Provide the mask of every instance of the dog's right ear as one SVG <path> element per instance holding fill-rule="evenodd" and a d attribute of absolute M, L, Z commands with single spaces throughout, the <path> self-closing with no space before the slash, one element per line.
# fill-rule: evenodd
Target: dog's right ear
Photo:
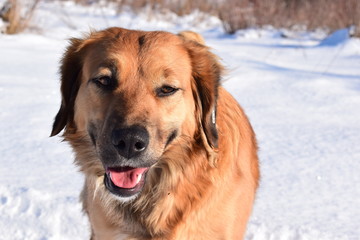
<path fill-rule="evenodd" d="M 80 78 L 82 66 L 82 61 L 83 57 L 81 51 L 83 44 L 84 40 L 75 38 L 70 40 L 70 44 L 67 49 L 61 61 L 60 73 L 61 77 L 61 93 L 62 99 L 60 108 L 55 118 L 53 125 L 52 131 L 50 136 L 56 135 L 63 129 L 74 127 L 73 121 L 74 111 L 74 104 L 75 100 L 80 84 Z"/>
<path fill-rule="evenodd" d="M 216 120 L 218 89 L 221 83 L 221 79 L 224 69 L 220 62 L 218 57 L 212 53 L 206 45 L 201 35 L 190 31 L 182 32 L 179 35 L 183 40 L 184 45 L 188 53 L 192 67 L 192 89 L 197 111 L 200 134 L 203 141 L 204 145 L 208 152 L 211 165 L 215 167 L 216 159 L 216 154 L 218 150 L 218 134 Z"/>

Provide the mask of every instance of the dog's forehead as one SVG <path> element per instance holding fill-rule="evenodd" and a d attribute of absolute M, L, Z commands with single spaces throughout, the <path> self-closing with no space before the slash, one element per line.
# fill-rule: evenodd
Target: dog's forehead
<path fill-rule="evenodd" d="M 191 62 L 185 47 L 181 38 L 171 33 L 163 32 L 120 31 L 118 34 L 113 34 L 111 37 L 107 35 L 98 37 L 92 44 L 86 57 L 84 63 L 84 74 L 87 74 L 86 78 L 90 78 L 99 74 L 99 71 L 103 71 L 103 68 L 112 67 L 116 68 L 117 72 L 122 80 L 127 79 L 134 81 L 138 79 L 160 80 L 165 78 L 170 79 L 176 79 L 180 81 L 184 79 L 189 79 L 191 74 Z M 161 84 L 159 81 L 155 83 Z"/>
<path fill-rule="evenodd" d="M 110 51 L 114 59 L 120 59 L 120 64 L 122 61 L 126 61 L 125 66 L 131 63 L 135 63 L 139 67 L 139 71 L 146 71 L 156 70 L 161 67 L 170 68 L 177 70 L 176 68 L 183 69 L 190 63 L 190 60 L 181 38 L 173 34 L 165 32 L 148 32 L 130 31 L 126 34 L 120 35 L 119 41 L 114 41 Z"/>

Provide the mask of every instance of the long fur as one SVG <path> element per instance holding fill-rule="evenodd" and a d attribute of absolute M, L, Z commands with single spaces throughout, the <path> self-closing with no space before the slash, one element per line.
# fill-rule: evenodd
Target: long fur
<path fill-rule="evenodd" d="M 54 122 L 52 135 L 56 135 L 64 128 L 64 139 L 70 143 L 76 154 L 76 163 L 85 176 L 85 183 L 81 197 L 85 211 L 88 215 L 91 225 L 91 239 L 135 239 L 139 240 L 152 239 L 242 239 L 246 229 L 246 224 L 251 212 L 259 177 L 256 142 L 254 133 L 248 120 L 242 109 L 229 93 L 221 85 L 222 67 L 217 56 L 211 53 L 200 35 L 192 32 L 185 32 L 175 35 L 164 32 L 145 32 L 114 28 L 110 28 L 103 31 L 91 33 L 82 39 L 72 39 L 62 60 L 61 77 L 62 104 Z M 145 127 L 167 132 L 175 123 L 180 133 L 165 149 L 153 149 L 158 152 L 162 151 L 156 162 L 149 171 L 142 192 L 129 201 L 123 201 L 108 191 L 105 187 L 103 181 L 105 171 L 99 156 L 99 146 L 94 143 L 89 133 L 91 127 L 104 129 L 109 121 L 110 113 L 120 114 L 122 119 L 128 123 L 137 123 L 141 120 Z M 162 45 L 168 44 L 176 50 L 174 64 L 184 64 L 184 73 L 189 67 L 189 77 L 180 80 L 189 88 L 183 91 L 187 107 L 177 110 L 179 115 L 184 114 L 184 118 L 163 114 L 158 114 L 162 105 L 150 105 L 151 97 L 142 92 L 143 102 L 134 100 L 137 86 L 126 83 L 120 91 L 122 99 L 128 100 L 120 110 L 113 103 L 118 101 L 114 95 L 105 101 L 103 97 L 95 97 L 91 94 L 85 94 L 88 86 L 86 76 L 90 75 L 92 61 L 99 61 L 110 52 L 123 59 L 122 51 L 126 51 L 133 61 L 120 69 L 133 78 L 154 80 L 152 75 L 147 75 L 143 78 L 139 77 L 166 63 L 160 58 L 153 62 L 146 61 L 152 49 L 164 51 L 165 58 L 172 58 L 172 54 L 167 54 Z M 165 126 L 148 122 L 146 118 L 157 119 L 166 123 L 172 122 Z M 93 105 L 87 104 L 93 100 Z M 149 114 L 144 118 L 143 113 Z M 106 109 L 106 113 L 100 109 Z"/>

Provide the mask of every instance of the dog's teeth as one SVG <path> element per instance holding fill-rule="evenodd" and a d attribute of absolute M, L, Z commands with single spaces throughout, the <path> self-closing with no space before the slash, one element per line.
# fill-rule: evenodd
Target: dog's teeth
<path fill-rule="evenodd" d="M 136 183 L 138 184 L 140 182 L 142 174 L 138 174 L 137 176 Z"/>

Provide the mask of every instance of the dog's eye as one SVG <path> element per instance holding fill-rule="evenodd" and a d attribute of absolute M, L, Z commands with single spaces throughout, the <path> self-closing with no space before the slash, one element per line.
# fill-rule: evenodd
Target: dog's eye
<path fill-rule="evenodd" d="M 169 96 L 173 94 L 180 89 L 176 88 L 166 85 L 162 86 L 161 88 L 157 89 L 157 96 L 160 97 L 164 97 Z"/>
<path fill-rule="evenodd" d="M 107 89 L 108 89 L 112 88 L 114 84 L 113 83 L 113 79 L 109 76 L 100 76 L 98 77 L 97 77 L 91 80 L 100 88 Z"/>

